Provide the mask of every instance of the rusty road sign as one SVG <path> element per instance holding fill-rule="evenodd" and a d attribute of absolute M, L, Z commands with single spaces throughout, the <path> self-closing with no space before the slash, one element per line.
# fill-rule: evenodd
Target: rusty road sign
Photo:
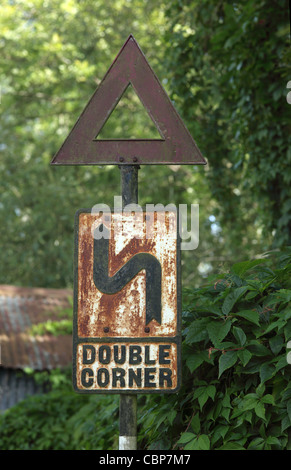
<path fill-rule="evenodd" d="M 177 211 L 145 211 L 139 212 L 119 211 L 112 213 L 95 214 L 88 210 L 81 210 L 76 213 L 75 230 L 75 257 L 73 378 L 75 390 L 82 393 L 133 393 L 176 392 L 180 385 L 180 258 Z"/>
<path fill-rule="evenodd" d="M 207 164 L 196 144 L 173 106 L 171 101 L 147 61 L 134 37 L 130 35 L 87 105 L 60 149 L 54 157 L 51 163 L 53 165 L 88 165 L 129 164 L 137 165 L 144 164 Z M 160 139 L 97 139 L 99 133 L 118 103 L 130 83 L 135 91 L 155 125 L 161 137 Z"/>
<path fill-rule="evenodd" d="M 120 450 L 136 449 L 136 393 L 177 392 L 181 383 L 181 308 L 179 223 L 177 211 L 166 211 L 134 213 L 122 210 L 95 215 L 91 210 L 78 210 L 75 221 L 75 251 L 73 347 L 73 383 L 75 391 L 82 393 L 120 393 Z M 135 39 L 130 35 L 61 147 L 52 160 L 51 165 L 120 165 L 122 187 L 122 206 L 137 202 L 137 172 L 141 164 L 206 164 L 205 160 L 146 59 Z M 101 139 L 97 137 L 126 90 L 131 85 L 159 132 L 160 139 Z"/>

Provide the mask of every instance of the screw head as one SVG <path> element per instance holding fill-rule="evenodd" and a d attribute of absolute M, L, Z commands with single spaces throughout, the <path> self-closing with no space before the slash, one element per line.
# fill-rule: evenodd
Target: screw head
<path fill-rule="evenodd" d="M 149 327 L 145 327 L 144 330 L 147 334 L 148 333 L 150 332 L 150 328 Z"/>
<path fill-rule="evenodd" d="M 109 331 L 109 327 L 104 327 L 103 331 L 106 333 L 110 332 Z"/>

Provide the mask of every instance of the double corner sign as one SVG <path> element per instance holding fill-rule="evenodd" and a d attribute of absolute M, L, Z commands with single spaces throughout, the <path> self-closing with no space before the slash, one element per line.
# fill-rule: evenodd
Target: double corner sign
<path fill-rule="evenodd" d="M 177 211 L 159 211 L 134 213 L 122 210 L 102 215 L 82 210 L 76 214 L 75 250 L 73 356 L 73 377 L 75 390 L 82 393 L 103 393 L 174 392 L 178 390 L 180 381 L 180 269 Z M 130 35 L 64 143 L 52 161 L 52 165 L 103 165 L 114 164 L 123 165 L 158 164 L 206 164 L 205 160 L 148 63 L 134 38 Z M 130 83 L 159 131 L 161 138 L 154 140 L 140 139 L 134 140 L 101 140 L 97 138 L 102 128 Z"/>
<path fill-rule="evenodd" d="M 75 290 L 74 347 L 74 386 L 76 391 L 88 393 L 120 393 L 173 392 L 178 390 L 180 382 L 180 289 L 178 224 L 176 211 L 131 212 L 119 211 L 112 213 L 95 214 L 81 209 L 76 215 Z"/>

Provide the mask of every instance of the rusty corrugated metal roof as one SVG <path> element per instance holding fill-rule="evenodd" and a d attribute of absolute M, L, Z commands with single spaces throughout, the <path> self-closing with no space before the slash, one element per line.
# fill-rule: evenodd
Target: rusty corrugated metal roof
<path fill-rule="evenodd" d="M 28 367 L 35 370 L 53 369 L 53 368 L 66 366 L 70 364 L 72 356 L 71 347 L 72 340 L 70 335 L 66 335 L 54 336 L 49 334 L 36 336 L 31 334 L 31 326 L 51 320 L 59 320 L 63 317 L 60 314 L 61 310 L 70 307 L 69 297 L 72 297 L 72 291 L 68 289 L 55 289 L 31 288 L 0 285 L 0 335 L 1 357 L 1 367 L 22 369 Z"/>

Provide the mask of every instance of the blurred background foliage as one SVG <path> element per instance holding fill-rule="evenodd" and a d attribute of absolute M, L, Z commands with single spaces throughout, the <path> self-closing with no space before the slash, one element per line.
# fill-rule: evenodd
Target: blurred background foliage
<path fill-rule="evenodd" d="M 0 283 L 28 286 L 61 287 L 73 286 L 73 226 L 76 209 L 102 203 L 113 206 L 113 195 L 120 195 L 120 175 L 117 167 L 51 167 L 49 163 L 67 135 L 130 33 L 134 35 L 147 58 L 208 162 L 208 166 L 144 166 L 139 170 L 139 201 L 142 206 L 147 203 L 200 204 L 200 243 L 196 250 L 182 252 L 184 286 L 197 286 L 209 273 L 222 271 L 234 262 L 256 256 L 271 248 L 291 243 L 291 174 L 290 107 L 286 100 L 291 65 L 288 14 L 288 2 L 282 0 L 251 2 L 176 0 L 165 2 L 137 0 L 3 0 L 1 4 L 0 27 L 0 84 L 1 88 L 0 157 L 1 185 L 0 215 L 1 237 L 0 264 Z M 155 131 L 135 96 L 129 95 L 123 98 L 103 129 L 103 137 L 153 136 Z"/>
<path fill-rule="evenodd" d="M 188 449 L 228 448 L 290 449 L 290 374 L 283 349 L 290 335 L 290 250 L 284 253 L 291 240 L 291 108 L 286 99 L 291 73 L 290 33 L 287 1 L 171 0 L 158 2 L 151 0 L 2 0 L 0 8 L 0 169 L 1 175 L 0 224 L 1 230 L 0 283 L 26 286 L 71 287 L 73 279 L 73 242 L 74 214 L 80 207 L 89 208 L 98 203 L 113 205 L 114 195 L 120 195 L 120 175 L 117 167 L 51 167 L 50 161 L 66 137 L 128 36 L 133 34 L 208 162 L 207 166 L 144 166 L 139 170 L 139 201 L 142 206 L 148 203 L 199 204 L 200 243 L 196 250 L 182 252 L 183 300 L 183 386 L 179 395 L 139 397 L 140 416 L 139 431 L 140 447 L 169 449 L 179 444 Z M 26 400 L 4 414 L 0 421 L 1 448 L 70 449 L 109 449 L 117 447 L 118 397 L 77 395 L 71 389 L 71 373 L 57 370 L 38 380 L 49 380 L 53 385 L 51 393 Z M 102 130 L 102 137 L 157 137 L 156 131 L 130 88 Z M 208 357 L 206 348 L 213 344 L 222 348 L 213 323 L 221 308 L 224 313 L 226 303 L 242 285 L 246 291 L 233 310 L 238 315 L 227 322 L 230 341 L 261 348 L 261 337 L 265 343 L 264 352 L 232 350 L 232 362 L 222 376 L 220 350 Z M 274 270 L 261 265 L 253 280 L 233 271 L 233 266 L 254 266 L 253 257 L 261 264 L 264 252 L 282 250 L 286 260 Z M 70 328 L 70 323 L 46 323 L 34 332 L 58 334 Z M 207 334 L 195 338 L 198 314 L 208 326 Z M 279 291 L 280 297 L 266 322 L 263 314 Z M 239 316 L 245 301 L 251 314 Z M 224 286 L 223 278 L 233 281 Z"/>

